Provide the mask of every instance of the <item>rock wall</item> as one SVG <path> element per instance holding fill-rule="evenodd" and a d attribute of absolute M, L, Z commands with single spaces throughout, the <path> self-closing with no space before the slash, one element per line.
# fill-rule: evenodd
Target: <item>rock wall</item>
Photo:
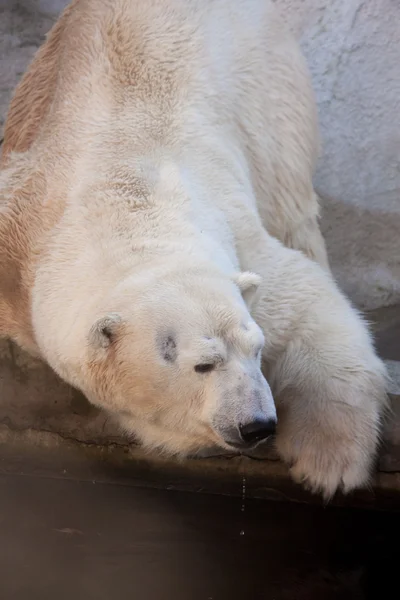
<path fill-rule="evenodd" d="M 299 39 L 311 71 L 319 109 L 322 145 L 322 150 L 315 181 L 316 187 L 324 201 L 322 227 L 327 240 L 331 263 L 340 284 L 356 303 L 367 309 L 400 302 L 400 17 L 400 2 L 396 0 L 276 0 L 277 5 L 289 25 Z"/>

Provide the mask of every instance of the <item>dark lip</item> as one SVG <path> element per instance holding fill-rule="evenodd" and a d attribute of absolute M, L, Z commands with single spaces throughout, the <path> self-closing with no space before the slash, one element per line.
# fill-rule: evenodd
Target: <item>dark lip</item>
<path fill-rule="evenodd" d="M 224 440 L 224 442 L 228 445 L 230 449 L 238 451 L 238 452 L 251 450 L 255 448 L 260 444 L 262 440 L 257 441 L 251 444 L 243 444 L 235 443 Z"/>
<path fill-rule="evenodd" d="M 275 435 L 271 435 L 267 437 L 269 438 L 264 438 L 256 441 L 250 444 L 243 444 L 227 441 L 229 440 L 224 440 L 225 444 L 229 445 L 229 449 L 237 452 L 242 453 L 253 450 L 262 445 L 270 443 L 274 439 Z"/>

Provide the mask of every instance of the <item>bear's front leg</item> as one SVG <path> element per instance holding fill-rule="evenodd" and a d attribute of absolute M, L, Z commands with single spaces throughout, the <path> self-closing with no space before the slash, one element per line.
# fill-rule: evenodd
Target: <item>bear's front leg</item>
<path fill-rule="evenodd" d="M 268 260 L 264 264 L 263 281 L 258 302 L 253 312 L 255 318 L 264 331 L 266 342 L 264 354 L 266 373 L 274 394 L 278 412 L 277 448 L 280 455 L 289 466 L 293 478 L 313 491 L 322 493 L 328 499 L 339 488 L 346 492 L 368 483 L 377 452 L 383 412 L 387 401 L 385 368 L 381 360 L 376 356 L 367 326 L 338 289 L 328 273 L 298 252 L 286 249 L 274 240 L 269 240 Z"/>

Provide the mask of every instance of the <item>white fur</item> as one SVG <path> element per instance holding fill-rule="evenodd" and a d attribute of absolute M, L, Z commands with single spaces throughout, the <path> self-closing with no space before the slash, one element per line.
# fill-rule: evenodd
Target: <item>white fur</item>
<path fill-rule="evenodd" d="M 338 290 L 329 272 L 324 243 L 318 227 L 318 206 L 311 182 L 318 146 L 314 103 L 309 78 L 298 48 L 268 0 L 169 0 L 125 1 L 87 0 L 77 3 L 65 20 L 64 45 L 56 91 L 36 138 L 22 159 L 10 154 L 2 185 L 5 190 L 17 185 L 13 169 L 21 161 L 44 178 L 46 191 L 34 210 L 56 205 L 57 222 L 44 219 L 44 233 L 32 232 L 40 259 L 26 258 L 34 274 L 31 288 L 32 344 L 63 378 L 84 391 L 91 400 L 117 416 L 125 429 L 136 433 L 146 445 L 179 454 L 197 452 L 210 443 L 225 444 L 222 432 L 258 415 L 276 418 L 268 383 L 260 378 L 260 357 L 255 354 L 264 341 L 263 362 L 278 410 L 277 448 L 296 480 L 329 496 L 340 486 L 347 491 L 368 481 L 378 442 L 381 415 L 385 400 L 385 370 L 374 351 L 365 323 Z M 163 348 L 169 335 L 175 337 L 178 355 L 172 366 L 159 358 L 158 338 Z M 215 356 L 219 362 L 215 372 L 201 376 L 193 370 L 198 362 Z M 111 328 L 103 341 L 99 338 L 104 323 Z M 24 332 L 12 335 L 21 342 Z"/>

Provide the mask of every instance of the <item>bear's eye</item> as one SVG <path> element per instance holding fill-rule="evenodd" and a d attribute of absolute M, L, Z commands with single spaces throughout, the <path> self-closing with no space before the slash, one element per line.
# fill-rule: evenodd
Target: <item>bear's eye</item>
<path fill-rule="evenodd" d="M 211 371 L 215 368 L 215 363 L 206 363 L 204 364 L 200 364 L 195 366 L 194 369 L 197 373 L 207 373 Z"/>

